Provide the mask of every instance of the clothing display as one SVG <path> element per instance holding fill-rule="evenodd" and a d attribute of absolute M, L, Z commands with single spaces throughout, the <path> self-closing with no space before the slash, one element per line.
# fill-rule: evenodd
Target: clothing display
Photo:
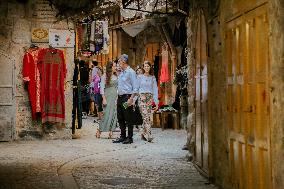
<path fill-rule="evenodd" d="M 23 66 L 22 73 L 24 82 L 28 88 L 29 98 L 31 105 L 32 119 L 41 118 L 42 123 L 48 122 L 63 123 L 65 122 L 65 103 L 64 88 L 66 73 L 67 72 L 64 57 L 63 51 L 55 48 L 39 48 L 32 44 L 28 50 L 27 49 L 23 57 Z M 90 20 L 84 23 L 80 23 L 76 25 L 76 56 L 78 51 L 82 54 L 85 52 L 89 57 L 95 53 L 102 53 L 107 54 L 109 51 L 109 46 L 108 21 L 90 21 Z M 87 113 L 89 110 L 90 93 L 89 88 L 89 71 L 87 67 L 82 69 L 75 67 L 78 69 L 74 71 L 73 86 L 74 86 L 73 90 L 72 133 L 75 128 L 81 128 L 82 124 L 82 111 L 83 107 Z"/>
<path fill-rule="evenodd" d="M 79 79 L 79 64 L 78 60 L 75 60 L 75 65 L 73 79 L 73 100 L 72 117 L 72 134 L 75 134 L 75 129 L 81 129 L 82 125 L 82 110 L 81 93 L 81 85 Z"/>
<path fill-rule="evenodd" d="M 94 38 L 95 48 L 95 53 L 97 53 L 102 50 L 103 46 L 103 22 L 101 21 L 96 21 L 95 24 Z"/>
<path fill-rule="evenodd" d="M 32 119 L 36 119 L 36 113 L 41 112 L 40 99 L 40 77 L 38 68 L 37 63 L 38 65 L 38 54 L 41 49 L 37 47 L 33 48 L 28 49 L 24 55 L 23 62 L 23 71 L 22 69 L 23 80 L 28 86 L 29 99 L 30 99 L 32 114 Z"/>
<path fill-rule="evenodd" d="M 108 54 L 109 52 L 109 40 L 108 25 L 108 21 L 90 21 L 92 22 L 82 23 L 77 26 L 78 46 L 79 51 L 84 52 L 89 52 L 92 54 L 97 54 L 101 53 L 104 54 Z"/>
<path fill-rule="evenodd" d="M 82 23 L 77 26 L 78 43 L 78 49 L 80 49 L 82 51 L 90 51 L 90 39 L 89 32 L 88 32 L 90 29 L 90 25 L 86 23 Z"/>
<path fill-rule="evenodd" d="M 82 106 L 82 111 L 87 113 L 86 114 L 90 113 L 89 112 L 89 106 L 91 98 L 89 91 L 90 91 L 89 80 L 89 76 L 90 70 L 84 62 L 81 64 L 79 69 L 80 73 L 81 96 Z"/>
<path fill-rule="evenodd" d="M 51 48 L 46 48 L 48 49 L 43 49 L 39 52 L 38 57 L 38 67 L 40 75 L 41 93 L 40 92 L 41 98 L 41 113 L 42 123 L 51 122 L 64 123 L 65 119 L 65 105 L 64 86 L 64 82 L 66 75 L 66 68 L 64 56 L 63 51 L 57 49 Z"/>
<path fill-rule="evenodd" d="M 90 51 L 94 52 L 95 50 L 95 28 L 96 24 L 95 26 L 96 22 L 94 20 L 91 24 L 90 40 Z"/>
<path fill-rule="evenodd" d="M 162 83 L 169 82 L 170 78 L 169 77 L 168 59 L 168 53 L 169 53 L 167 49 L 165 48 L 167 47 L 163 47 L 162 50 L 162 65 L 160 79 L 160 83 Z"/>
<path fill-rule="evenodd" d="M 108 27 L 108 23 L 107 21 L 103 21 L 103 47 L 101 53 L 104 54 L 108 54 L 109 52 L 109 40 L 110 36 L 109 38 Z"/>

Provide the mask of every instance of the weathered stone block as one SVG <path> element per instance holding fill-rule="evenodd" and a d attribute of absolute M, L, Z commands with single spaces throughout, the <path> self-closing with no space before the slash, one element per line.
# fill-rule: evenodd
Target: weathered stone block
<path fill-rule="evenodd" d="M 23 4 L 17 3 L 10 3 L 9 1 L 8 6 L 8 11 L 7 15 L 9 15 L 9 17 L 16 17 L 16 18 L 20 17 L 24 17 L 25 15 L 25 8 Z"/>
<path fill-rule="evenodd" d="M 31 25 L 29 21 L 25 19 L 16 19 L 15 22 L 13 30 L 12 38 L 13 42 L 17 43 L 26 44 L 30 43 L 31 41 Z"/>

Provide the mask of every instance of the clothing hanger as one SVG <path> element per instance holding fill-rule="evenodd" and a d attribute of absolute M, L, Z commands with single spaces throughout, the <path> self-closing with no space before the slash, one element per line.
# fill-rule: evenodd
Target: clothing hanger
<path fill-rule="evenodd" d="M 53 51 L 50 52 L 53 54 L 57 53 L 56 50 L 57 49 L 52 46 L 53 45 L 49 45 L 49 49 Z"/>
<path fill-rule="evenodd" d="M 30 48 L 40 48 L 38 46 L 32 43 L 30 46 Z"/>

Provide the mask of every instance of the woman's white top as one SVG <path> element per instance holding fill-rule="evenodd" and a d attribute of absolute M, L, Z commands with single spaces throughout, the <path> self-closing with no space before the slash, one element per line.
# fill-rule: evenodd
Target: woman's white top
<path fill-rule="evenodd" d="M 153 76 L 152 75 L 146 76 L 143 74 L 137 76 L 137 86 L 139 94 L 144 93 L 149 93 L 153 94 L 153 98 L 156 105 L 157 104 L 159 103 L 158 98 L 158 90 L 156 78 Z"/>

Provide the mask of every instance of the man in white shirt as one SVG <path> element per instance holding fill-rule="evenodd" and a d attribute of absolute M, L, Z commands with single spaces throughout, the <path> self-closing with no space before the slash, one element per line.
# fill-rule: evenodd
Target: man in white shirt
<path fill-rule="evenodd" d="M 121 55 L 118 61 L 121 68 L 122 68 L 122 72 L 120 74 L 118 78 L 118 90 L 117 109 L 117 113 L 118 121 L 120 126 L 121 132 L 120 138 L 117 139 L 112 142 L 114 143 L 118 143 L 129 144 L 133 143 L 133 123 L 135 118 L 133 118 L 133 99 L 136 95 L 138 92 L 136 77 L 136 73 L 135 72 L 128 64 L 128 55 L 124 54 L 122 55 Z M 126 127 L 128 127 L 128 136 L 126 136 Z"/>

